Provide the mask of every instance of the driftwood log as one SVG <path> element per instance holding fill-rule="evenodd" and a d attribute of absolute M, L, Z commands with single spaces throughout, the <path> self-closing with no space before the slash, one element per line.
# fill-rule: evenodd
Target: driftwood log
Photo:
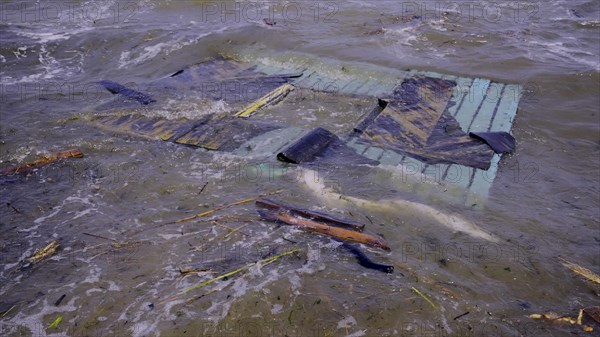
<path fill-rule="evenodd" d="M 315 232 L 337 238 L 343 240 L 360 243 L 376 247 L 389 251 L 390 247 L 386 241 L 379 237 L 369 234 L 345 228 L 330 225 L 318 222 L 312 219 L 296 216 L 283 207 L 277 208 L 267 206 L 268 210 L 269 211 L 259 210 L 259 215 L 264 219 L 272 221 L 278 221 L 310 231 Z M 257 205 L 261 206 L 265 204 L 262 199 L 256 202 Z"/>
<path fill-rule="evenodd" d="M 78 149 L 71 149 L 69 150 L 61 151 L 43 156 L 40 158 L 31 162 L 16 166 L 6 168 L 0 171 L 0 176 L 11 176 L 17 174 L 23 173 L 27 173 L 35 169 L 52 163 L 61 159 L 70 158 L 80 158 L 84 156 L 82 152 Z"/>
<path fill-rule="evenodd" d="M 256 200 L 256 204 L 261 207 L 273 210 L 289 212 L 292 215 L 296 215 L 338 227 L 342 227 L 356 231 L 362 232 L 365 226 L 364 224 L 351 220 L 343 219 L 313 211 L 294 207 L 289 205 L 264 198 Z"/>

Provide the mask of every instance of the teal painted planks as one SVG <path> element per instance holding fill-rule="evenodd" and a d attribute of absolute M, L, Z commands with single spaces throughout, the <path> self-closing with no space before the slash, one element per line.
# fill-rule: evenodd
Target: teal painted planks
<path fill-rule="evenodd" d="M 426 165 L 421 172 L 425 179 L 429 181 L 434 181 L 438 183 L 441 182 L 441 178 L 445 171 L 448 166 L 449 165 L 443 164 L 436 164 L 434 165 Z"/>
<path fill-rule="evenodd" d="M 267 66 L 262 64 L 258 64 L 256 67 L 256 71 L 264 73 L 267 75 L 271 75 L 278 74 L 286 73 L 286 69 L 284 68 L 279 67 Z"/>
<path fill-rule="evenodd" d="M 499 131 L 510 132 L 512 127 L 512 123 L 516 115 L 522 88 L 522 85 L 508 84 L 505 89 L 494 118 L 489 126 L 489 131 Z"/>
<path fill-rule="evenodd" d="M 360 95 L 369 96 L 370 94 L 369 95 L 370 88 L 374 87 L 379 84 L 377 83 L 379 82 L 369 79 L 359 88 L 356 90 L 355 94 Z"/>
<path fill-rule="evenodd" d="M 492 183 L 496 178 L 498 166 L 502 155 L 496 154 L 492 158 L 490 167 L 487 171 L 481 170 L 477 170 L 474 178 L 469 190 L 478 195 L 483 196 L 487 196 Z"/>
<path fill-rule="evenodd" d="M 384 150 L 383 154 L 382 155 L 379 160 L 381 165 L 397 166 L 401 161 L 403 156 L 393 151 L 389 150 Z"/>
<path fill-rule="evenodd" d="M 346 144 L 351 148 L 355 150 L 357 154 L 362 155 L 368 147 L 368 145 L 363 144 L 356 142 L 350 142 Z"/>
<path fill-rule="evenodd" d="M 341 89 L 341 92 L 345 94 L 357 94 L 357 91 L 362 87 L 368 82 L 368 80 L 362 79 L 358 79 L 354 81 L 353 80 L 350 84 L 345 87 Z"/>
<path fill-rule="evenodd" d="M 369 88 L 368 93 L 368 95 L 376 97 L 383 97 L 391 95 L 396 85 L 395 84 L 385 83 L 376 83 L 373 87 Z"/>
<path fill-rule="evenodd" d="M 485 96 L 479 108 L 474 115 L 465 132 L 480 131 L 488 131 L 488 127 L 494 117 L 494 113 L 498 111 L 496 109 L 500 102 L 506 85 L 494 82 L 489 85 Z"/>
<path fill-rule="evenodd" d="M 427 164 L 424 163 L 416 159 L 406 156 L 405 156 L 401 162 L 401 163 L 404 167 L 404 169 L 406 174 L 419 174 L 421 173 L 423 169 Z"/>
<path fill-rule="evenodd" d="M 382 148 L 371 146 L 373 147 L 369 147 L 363 154 L 363 156 L 373 160 L 378 160 L 382 155 L 384 151 Z"/>
<path fill-rule="evenodd" d="M 445 75 L 436 72 L 424 71 L 417 71 L 415 75 L 417 76 L 434 78 L 439 79 L 440 79 Z"/>
<path fill-rule="evenodd" d="M 468 94 L 463 101 L 461 106 L 456 113 L 455 117 L 461 127 L 465 132 L 468 128 L 474 116 L 484 100 L 489 86 L 490 84 L 490 80 L 484 79 L 475 79 L 469 89 Z"/>
<path fill-rule="evenodd" d="M 302 83 L 302 87 L 315 90 L 321 90 L 326 86 L 332 84 L 332 83 L 315 72 L 314 74 L 309 77 L 303 82 Z"/>
<path fill-rule="evenodd" d="M 448 108 L 448 112 L 453 116 L 456 116 L 457 110 L 461 107 L 465 100 L 467 100 L 468 95 L 468 91 L 472 84 L 473 79 L 467 78 L 458 78 L 455 80 L 457 84 L 454 90 L 453 95 L 451 99 L 455 104 Z"/>
<path fill-rule="evenodd" d="M 453 164 L 448 167 L 446 171 L 443 175 L 443 183 L 454 186 L 459 187 L 466 190 L 470 184 L 471 177 L 475 169 L 468 167 L 460 165 Z"/>
<path fill-rule="evenodd" d="M 237 150 L 233 151 L 233 154 L 240 156 L 259 157 L 268 157 L 276 154 L 284 148 L 301 137 L 310 130 L 294 127 L 273 130 L 253 138 L 242 144 Z"/>
<path fill-rule="evenodd" d="M 307 80 L 313 76 L 317 76 L 316 73 L 316 71 L 310 71 L 308 70 L 304 72 L 302 76 L 294 81 L 294 84 L 299 87 L 302 88 L 307 88 L 304 84 L 305 82 L 306 84 Z"/>

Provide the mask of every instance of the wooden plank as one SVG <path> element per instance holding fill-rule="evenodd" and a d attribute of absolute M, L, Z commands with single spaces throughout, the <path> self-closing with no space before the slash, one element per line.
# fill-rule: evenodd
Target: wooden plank
<path fill-rule="evenodd" d="M 519 85 L 509 84 L 504 87 L 503 93 L 498 104 L 493 118 L 490 122 L 487 128 L 488 131 L 500 131 L 509 132 L 512 126 L 512 121 L 516 115 L 520 94 L 522 87 Z M 490 167 L 487 171 L 479 170 L 476 173 L 475 178 L 469 190 L 475 193 L 467 199 L 467 204 L 480 203 L 487 197 L 492 184 L 496 177 L 501 158 L 501 154 L 495 154 L 492 159 Z"/>
<path fill-rule="evenodd" d="M 363 156 L 373 160 L 377 160 L 380 158 L 384 151 L 382 148 L 371 146 L 373 147 L 369 147 L 363 154 Z"/>
<path fill-rule="evenodd" d="M 486 198 L 489 193 L 492 184 L 496 177 L 501 155 L 495 154 L 492 158 L 490 167 L 487 171 L 481 170 L 477 170 L 476 174 L 474 178 L 473 182 L 469 188 L 470 192 L 476 194 L 469 199 L 467 199 L 467 203 L 477 203 Z M 477 199 L 473 199 L 474 196 Z"/>
<path fill-rule="evenodd" d="M 474 115 L 466 131 L 469 132 L 484 131 L 488 131 L 488 127 L 494 117 L 494 113 L 500 102 L 505 88 L 504 84 L 494 82 L 489 85 L 485 98 L 479 108 Z"/>
<path fill-rule="evenodd" d="M 267 132 L 250 139 L 239 146 L 233 153 L 235 155 L 247 157 L 270 157 L 279 152 L 290 144 L 296 141 L 306 134 L 309 130 L 303 128 L 291 127 L 289 128 L 280 129 Z"/>
<path fill-rule="evenodd" d="M 356 94 L 357 91 L 369 81 L 365 79 L 357 79 L 345 87 L 341 89 L 341 92 L 352 95 L 352 94 Z"/>
<path fill-rule="evenodd" d="M 470 86 L 466 87 L 460 103 L 448 110 L 451 112 L 455 110 L 453 114 L 459 124 L 464 131 L 468 130 L 469 125 L 484 99 L 491 81 L 486 79 L 478 79 L 473 80 Z M 472 172 L 468 167 L 460 165 L 451 165 L 446 172 L 453 171 L 461 172 L 461 177 L 458 181 L 453 183 L 458 186 L 466 189 L 469 185 Z M 464 178 L 465 174 L 469 176 L 469 180 Z M 445 179 L 448 183 L 452 182 Z"/>
<path fill-rule="evenodd" d="M 378 83 L 374 81 L 375 82 L 373 86 L 365 90 L 369 96 L 380 97 L 388 96 L 392 94 L 394 89 L 396 85 L 395 84 L 385 83 Z"/>
<path fill-rule="evenodd" d="M 448 107 L 448 111 L 452 116 L 456 116 L 458 109 L 461 108 L 468 96 L 468 92 L 474 80 L 470 78 L 457 78 L 455 81 L 457 84 L 454 89 L 453 96 L 451 100 L 454 104 L 452 106 Z"/>
<path fill-rule="evenodd" d="M 438 73 L 437 72 L 427 71 L 417 71 L 415 75 L 417 76 L 428 77 L 439 79 L 443 79 L 441 78 L 446 75 Z"/>
<path fill-rule="evenodd" d="M 384 165 L 395 166 L 399 165 L 401 161 L 403 156 L 393 151 L 389 150 L 384 150 L 384 151 L 382 155 L 379 160 L 380 161 L 380 165 Z"/>
<path fill-rule="evenodd" d="M 522 85 L 511 84 L 507 85 L 497 110 L 496 115 L 489 127 L 489 131 L 499 131 L 510 132 L 517 111 L 522 89 Z"/>
<path fill-rule="evenodd" d="M 306 70 L 301 77 L 300 77 L 293 82 L 296 86 L 303 88 L 307 88 L 305 85 L 305 83 L 309 78 L 313 76 L 317 76 L 315 71 Z"/>
<path fill-rule="evenodd" d="M 253 102 L 249 105 L 235 114 L 236 117 L 242 117 L 246 118 L 250 116 L 263 107 L 275 101 L 279 101 L 289 94 L 290 91 L 294 90 L 295 87 L 292 85 L 287 83 L 282 85 Z"/>
<path fill-rule="evenodd" d="M 467 131 L 473 117 L 476 113 L 480 107 L 486 96 L 487 91 L 491 81 L 486 79 L 478 79 L 480 78 L 474 80 L 471 86 L 470 86 L 468 94 L 463 101 L 462 105 L 455 115 L 456 120 L 464 131 Z"/>
<path fill-rule="evenodd" d="M 348 146 L 356 151 L 357 154 L 362 155 L 368 147 L 368 145 L 356 142 L 351 142 L 347 143 L 347 147 Z"/>
<path fill-rule="evenodd" d="M 257 64 L 255 70 L 256 72 L 260 72 L 265 74 L 268 75 L 280 74 L 288 72 L 285 68 L 272 66 L 268 66 L 263 64 Z"/>

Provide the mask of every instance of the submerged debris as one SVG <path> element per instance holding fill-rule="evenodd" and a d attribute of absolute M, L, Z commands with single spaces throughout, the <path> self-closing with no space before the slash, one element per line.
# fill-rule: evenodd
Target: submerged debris
<path fill-rule="evenodd" d="M 416 288 L 415 287 L 411 287 L 411 290 L 427 301 L 434 309 L 437 309 L 437 305 L 427 296 Z"/>
<path fill-rule="evenodd" d="M 267 258 L 259 260 L 236 269 L 195 285 L 184 290 L 172 297 L 165 300 L 164 302 L 174 300 L 185 294 L 189 292 L 208 285 L 213 283 L 219 280 L 224 279 L 229 277 L 246 271 L 252 267 L 256 265 L 260 265 L 264 266 L 273 262 L 285 256 L 298 252 L 301 248 L 296 248 L 284 252 L 280 254 Z"/>
<path fill-rule="evenodd" d="M 357 259 L 360 265 L 366 268 L 377 270 L 386 273 L 390 273 L 390 274 L 394 272 L 394 266 L 391 265 L 381 264 L 373 261 L 363 252 L 355 245 L 350 244 L 346 242 L 341 246 L 346 249 L 354 255 Z"/>
<path fill-rule="evenodd" d="M 259 215 L 264 219 L 272 221 L 280 221 L 290 225 L 296 226 L 306 230 L 315 232 L 333 237 L 344 240 L 361 243 L 389 251 L 391 249 L 388 243 L 381 238 L 373 235 L 337 227 L 331 226 L 316 222 L 312 220 L 296 216 L 293 216 L 288 213 L 279 211 L 272 211 L 268 212 L 264 211 L 259 211 Z"/>
<path fill-rule="evenodd" d="M 296 164 L 309 163 L 318 160 L 322 163 L 333 162 L 339 161 L 339 158 L 351 159 L 354 164 L 363 164 L 376 165 L 380 162 L 365 157 L 358 154 L 336 135 L 323 128 L 319 127 L 304 135 L 304 136 L 277 154 L 277 159 L 283 162 Z"/>
<path fill-rule="evenodd" d="M 128 88 L 118 83 L 111 81 L 107 80 L 103 80 L 98 82 L 111 93 L 114 94 L 118 94 L 126 98 L 136 101 L 142 105 L 148 105 L 157 101 L 147 94 L 145 94 L 140 92 L 133 89 Z"/>
<path fill-rule="evenodd" d="M 600 284 L 600 276 L 595 273 L 592 271 L 586 268 L 576 264 L 568 261 L 561 257 L 558 257 L 562 265 L 569 269 L 576 274 L 586 279 L 587 280 L 597 284 Z"/>
<path fill-rule="evenodd" d="M 586 332 L 593 332 L 594 328 L 589 324 L 586 324 L 592 322 L 584 322 L 584 314 L 591 319 L 597 323 L 600 323 L 600 306 L 594 306 L 581 309 L 579 311 L 577 318 L 572 317 L 565 315 L 559 315 L 555 313 L 551 312 L 540 314 L 531 314 L 527 317 L 534 319 L 539 319 L 547 321 L 553 323 L 561 323 L 566 324 L 577 325 L 582 326 L 582 329 Z"/>
<path fill-rule="evenodd" d="M 36 264 L 45 259 L 54 255 L 56 251 L 60 246 L 60 245 L 56 240 L 52 241 L 44 247 L 36 250 L 34 254 L 21 262 L 17 270 L 23 270 L 28 268 Z"/>
<path fill-rule="evenodd" d="M 28 263 L 37 263 L 44 259 L 53 255 L 54 255 L 57 249 L 60 245 L 57 241 L 53 241 L 49 243 L 49 244 L 42 248 L 35 251 L 34 255 L 33 255 L 26 259 Z"/>
<path fill-rule="evenodd" d="M 81 158 L 85 155 L 78 149 L 70 149 L 68 150 L 60 151 L 55 153 L 44 155 L 41 158 L 28 163 L 12 167 L 6 168 L 0 171 L 0 176 L 11 176 L 16 174 L 27 173 L 35 169 L 52 163 L 57 161 L 61 159 L 70 158 Z"/>
<path fill-rule="evenodd" d="M 335 226 L 346 228 L 361 232 L 364 230 L 365 225 L 359 222 L 340 218 L 305 209 L 298 208 L 285 204 L 264 198 L 256 200 L 257 205 L 267 209 L 286 211 L 293 215 L 297 215 L 305 217 L 309 219 L 331 224 Z"/>
<path fill-rule="evenodd" d="M 249 106 L 235 114 L 235 116 L 240 117 L 249 117 L 258 110 L 263 107 L 269 104 L 273 104 L 279 101 L 289 94 L 293 89 L 294 91 L 294 86 L 286 83 L 252 103 Z"/>
<path fill-rule="evenodd" d="M 263 197 L 280 193 L 284 190 L 278 190 L 276 191 L 267 193 L 259 195 L 254 197 L 248 198 L 235 202 L 228 204 L 226 204 L 216 208 L 188 217 L 184 218 L 171 222 L 166 224 L 172 224 L 184 222 L 192 220 L 197 218 L 206 216 L 218 211 L 231 207 L 251 202 Z"/>
<path fill-rule="evenodd" d="M 274 201 L 266 199 L 260 199 L 256 201 L 256 205 L 265 209 L 258 212 L 263 219 L 282 222 L 291 225 L 299 227 L 306 230 L 330 236 L 343 242 L 342 247 L 354 255 L 361 266 L 387 273 L 393 273 L 394 267 L 390 265 L 381 264 L 373 261 L 355 245 L 350 244 L 346 241 L 362 243 L 387 250 L 391 249 L 385 240 L 379 237 L 369 234 L 363 233 L 365 225 L 353 221 L 338 218 L 304 209 L 298 208 Z"/>

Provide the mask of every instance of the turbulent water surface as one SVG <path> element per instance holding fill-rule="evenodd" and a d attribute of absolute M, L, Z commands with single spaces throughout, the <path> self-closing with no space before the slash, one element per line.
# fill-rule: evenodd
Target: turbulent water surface
<path fill-rule="evenodd" d="M 581 280 L 559 263 L 558 256 L 600 272 L 599 156 L 600 56 L 600 2 L 583 0 L 467 2 L 337 1 L 244 2 L 108 0 L 104 1 L 3 1 L 0 5 L 0 150 L 2 167 L 16 165 L 62 149 L 80 148 L 86 156 L 44 167 L 30 174 L 5 177 L 0 181 L 0 335 L 5 336 L 461 336 L 563 336 L 584 333 L 581 327 L 531 320 L 528 314 L 546 312 L 575 316 L 580 308 L 598 304 L 599 286 Z M 399 172 L 343 163 L 314 170 L 287 170 L 274 159 L 256 163 L 250 158 L 192 148 L 103 130 L 88 122 L 98 106 L 113 99 L 96 82 L 107 79 L 137 88 L 201 61 L 223 56 L 251 62 L 275 63 L 294 69 L 306 64 L 326 72 L 335 64 L 351 70 L 365 64 L 385 69 L 416 69 L 525 85 L 513 130 L 518 150 L 502 159 L 499 174 L 484 205 L 457 205 L 437 197 L 440 192 L 407 193 Z M 384 236 L 393 250 L 364 249 L 374 260 L 396 266 L 392 275 L 364 268 L 334 240 L 257 219 L 254 203 L 240 205 L 191 221 L 166 225 L 171 221 L 280 188 L 285 190 L 273 198 L 365 223 L 369 231 Z M 174 98 L 136 110 L 150 116 L 199 118 L 206 113 L 228 111 L 227 102 L 205 102 L 189 90 Z M 453 231 L 419 208 L 458 215 L 494 237 L 495 242 Z M 19 263 L 54 239 L 62 245 L 53 257 L 25 269 Z M 329 200 L 301 175 L 308 175 L 340 193 L 381 203 Z M 306 102 L 295 111 L 280 115 L 318 123 L 330 115 Z M 184 293 L 186 289 L 243 266 L 248 270 Z M 266 265 L 253 262 L 296 248 L 301 250 Z M 339 100 L 328 104 L 342 118 L 351 105 Z M 202 271 L 181 276 L 180 267 L 199 262 Z M 421 208 L 395 207 L 394 199 L 429 205 Z"/>

